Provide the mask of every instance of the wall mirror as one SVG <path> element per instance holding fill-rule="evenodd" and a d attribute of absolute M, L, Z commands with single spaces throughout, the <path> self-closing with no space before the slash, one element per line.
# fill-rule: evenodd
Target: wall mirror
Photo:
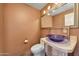
<path fill-rule="evenodd" d="M 50 25 L 47 26 L 47 27 L 53 27 L 53 26 L 56 26 L 56 27 L 65 27 L 68 26 L 72 28 L 77 28 L 79 25 L 78 15 L 79 13 L 78 13 L 78 10 L 79 10 L 78 6 L 79 7 L 79 4 L 78 3 L 58 3 L 56 4 L 54 3 L 52 4 L 52 8 L 49 8 L 49 10 L 47 12 L 43 17 L 40 18 L 43 19 L 44 21 L 45 17 L 49 17 L 49 18 L 46 18 L 47 20 L 45 20 L 45 23 L 47 21 L 47 24 L 49 24 L 50 23 Z M 49 18 L 51 19 L 51 17 L 48 16 L 52 16 L 52 20 L 49 21 L 49 23 L 48 23 Z M 51 21 L 53 22 L 51 23 Z M 45 10 L 44 13 L 45 13 Z M 44 19 L 43 18 L 44 17 Z M 45 27 L 46 27 L 46 26 Z"/>
<path fill-rule="evenodd" d="M 78 5 L 75 3 L 60 3 L 55 5 L 57 6 L 53 8 L 52 6 L 52 10 L 51 8 L 48 12 L 53 18 L 54 16 L 56 20 L 57 18 L 55 17 L 58 17 L 58 22 L 60 19 L 60 23 L 62 23 L 57 25 L 68 26 L 72 28 L 77 27 L 78 27 L 79 22 L 78 19 Z"/>

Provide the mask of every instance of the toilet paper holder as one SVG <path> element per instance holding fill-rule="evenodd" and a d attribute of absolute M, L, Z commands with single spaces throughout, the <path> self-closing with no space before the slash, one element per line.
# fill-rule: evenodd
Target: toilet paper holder
<path fill-rule="evenodd" d="M 28 40 L 26 38 L 24 41 L 24 44 L 27 44 L 28 42 Z"/>

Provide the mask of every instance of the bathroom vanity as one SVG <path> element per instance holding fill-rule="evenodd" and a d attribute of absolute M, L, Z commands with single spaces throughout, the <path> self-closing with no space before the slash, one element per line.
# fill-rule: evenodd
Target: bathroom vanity
<path fill-rule="evenodd" d="M 76 46 L 77 40 L 77 36 L 70 36 L 70 39 L 69 40 L 65 40 L 62 42 L 55 42 L 48 39 L 48 37 L 46 37 L 40 40 L 43 42 L 44 42 L 45 49 L 46 55 L 51 56 L 68 56 L 69 53 L 73 53 Z"/>
<path fill-rule="evenodd" d="M 78 12 L 79 8 L 79 4 L 67 3 L 63 4 L 59 3 L 61 4 L 54 4 L 52 5 L 56 7 L 51 7 L 53 8 L 49 9 L 47 13 L 41 17 L 41 31 L 42 29 L 41 33 L 42 33 L 41 37 L 45 37 L 41 40 L 45 43 L 44 44 L 46 55 L 51 56 L 68 56 L 70 54 L 74 53 L 75 48 L 77 43 L 77 36 L 69 36 L 72 35 L 73 32 L 70 30 L 74 29 L 74 32 L 79 26 L 79 19 L 78 14 L 79 16 L 79 10 Z M 48 34 L 57 34 L 62 35 L 60 34 L 65 35 L 69 37 L 69 39 L 67 39 L 62 42 L 55 42 L 48 39 L 50 38 L 46 37 Z M 51 18 L 52 16 L 52 20 Z"/>

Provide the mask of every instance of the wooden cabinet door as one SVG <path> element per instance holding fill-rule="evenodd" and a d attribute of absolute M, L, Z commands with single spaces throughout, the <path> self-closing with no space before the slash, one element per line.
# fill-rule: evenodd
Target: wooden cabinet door
<path fill-rule="evenodd" d="M 41 26 L 42 28 L 51 27 L 53 26 L 52 16 L 48 16 L 46 15 L 42 17 L 41 20 Z"/>

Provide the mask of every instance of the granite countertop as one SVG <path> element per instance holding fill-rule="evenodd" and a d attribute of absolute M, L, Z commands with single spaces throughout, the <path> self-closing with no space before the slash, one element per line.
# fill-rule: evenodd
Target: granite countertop
<path fill-rule="evenodd" d="M 70 36 L 70 40 L 66 39 L 62 42 L 55 42 L 48 39 L 48 37 L 45 37 L 41 39 L 43 42 L 54 48 L 64 52 L 71 53 L 73 52 L 75 47 L 77 43 L 77 36 Z"/>

